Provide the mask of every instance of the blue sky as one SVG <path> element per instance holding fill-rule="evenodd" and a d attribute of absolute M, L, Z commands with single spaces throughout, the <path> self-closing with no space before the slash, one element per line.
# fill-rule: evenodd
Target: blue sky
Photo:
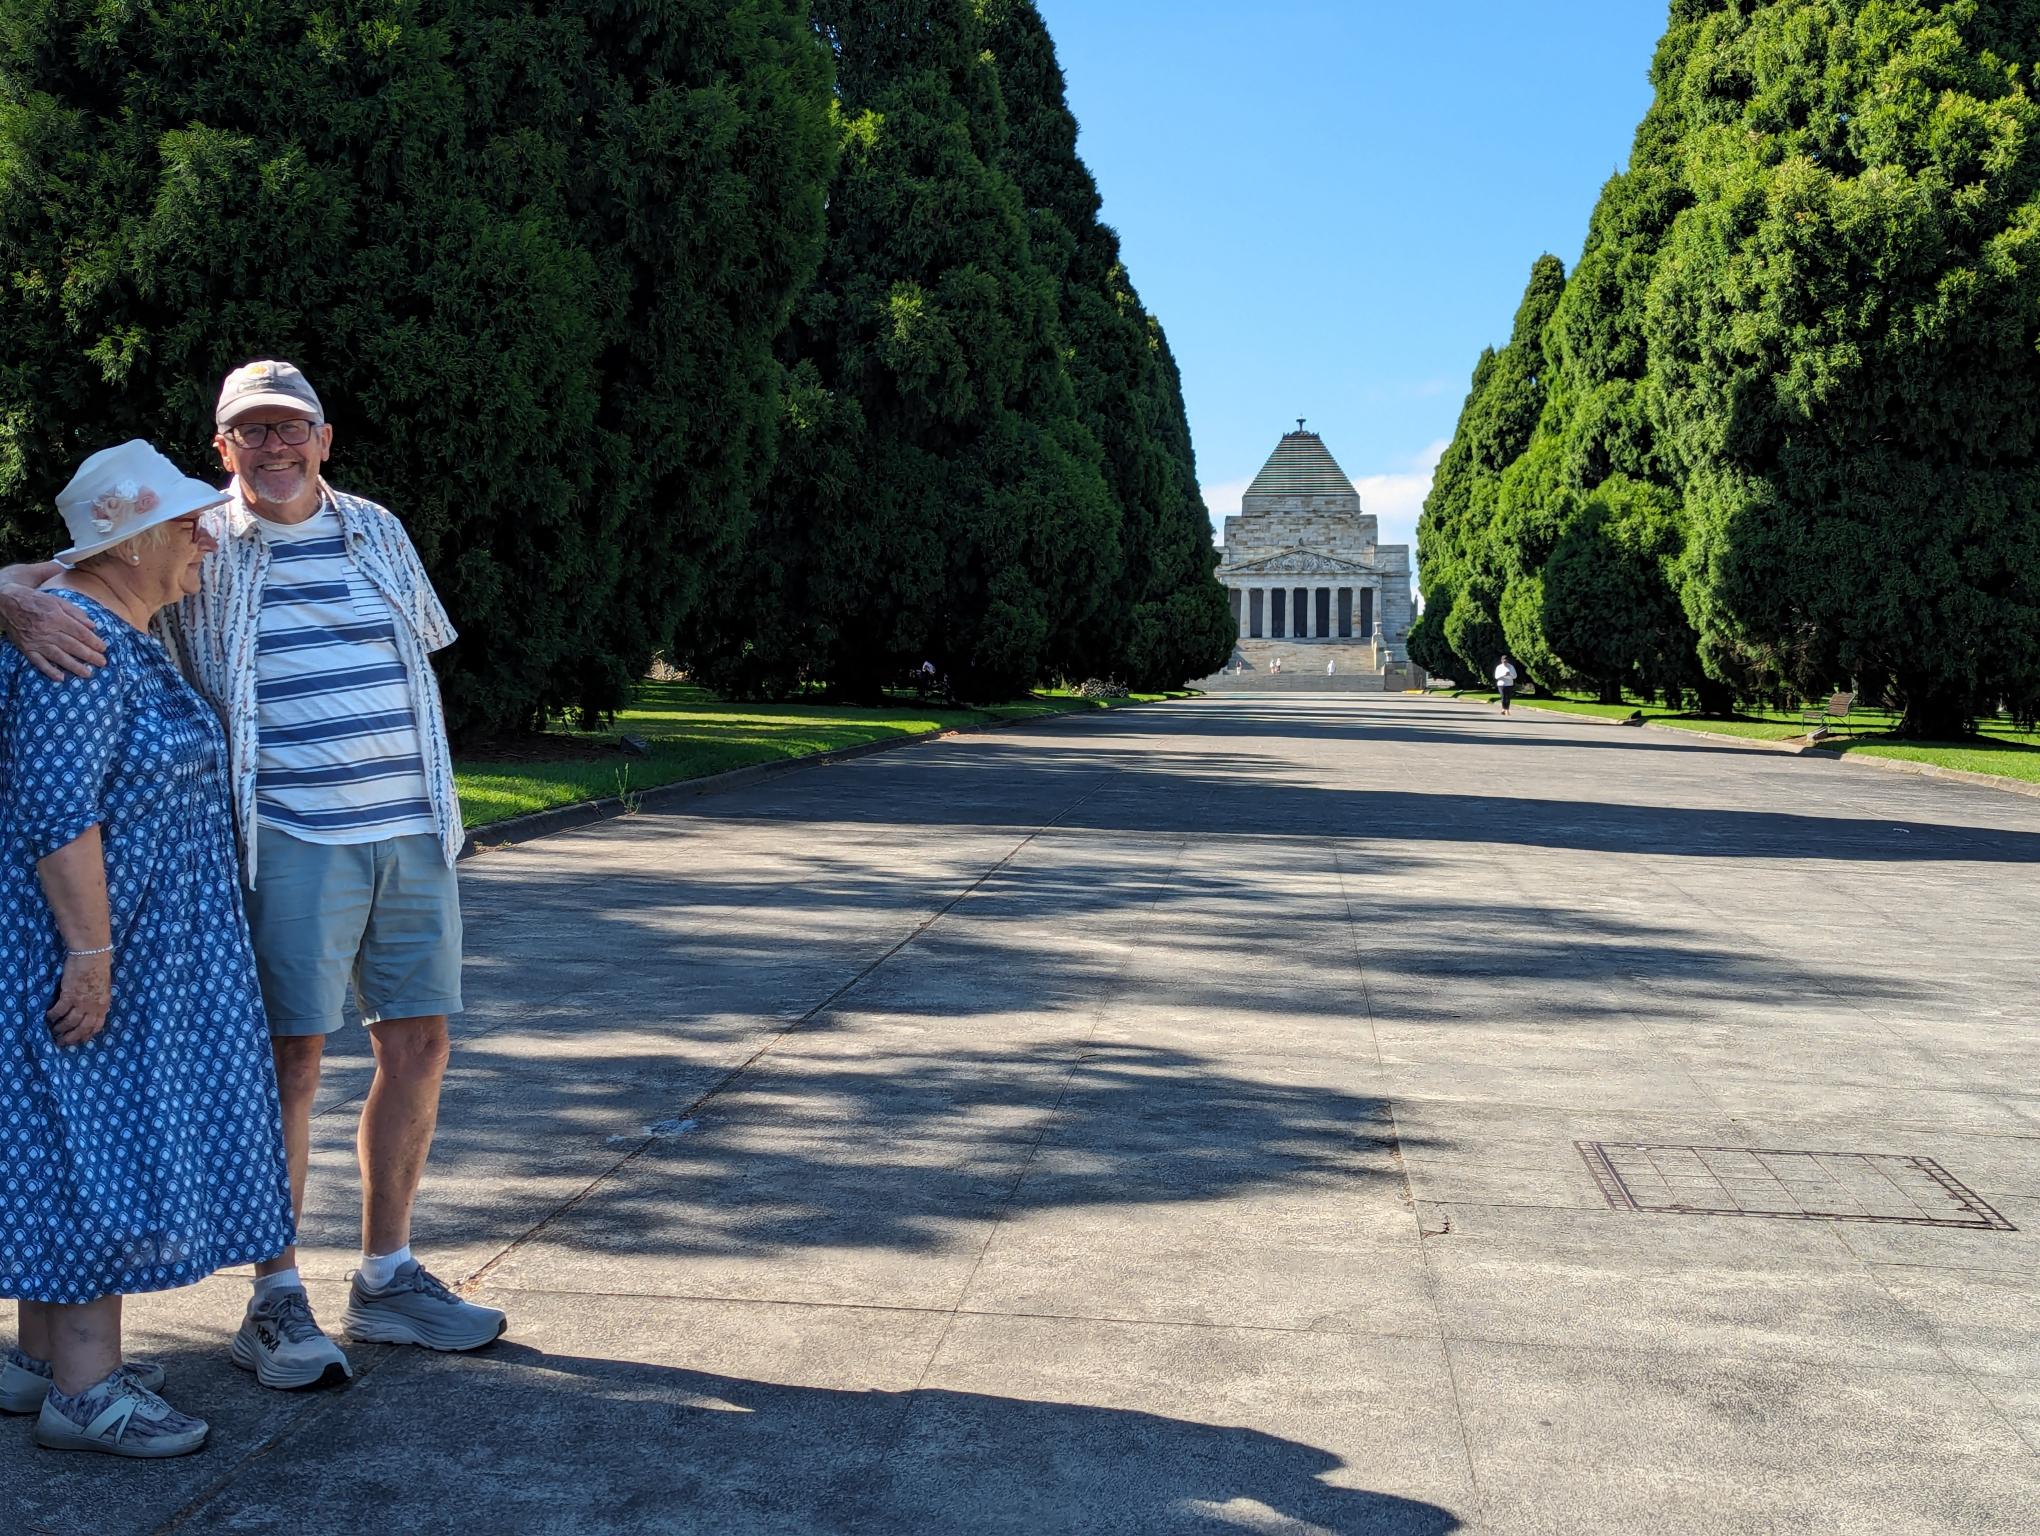
<path fill-rule="evenodd" d="M 1165 327 L 1179 361 L 1206 500 L 1224 514 L 1297 416 L 1308 417 L 1381 520 L 1383 542 L 1409 538 L 1437 453 L 1451 434 L 1480 347 L 1503 340 L 1534 258 L 1548 250 L 1572 265 L 1601 185 L 1622 163 L 1650 96 L 1647 67 L 1666 18 L 1665 0 L 1569 0 L 1543 5 L 1480 0 L 1321 3 L 1317 0 L 1036 0 L 1055 38 L 1081 131 L 1079 149 L 1102 188 L 1105 218 L 1120 232 L 1131 277 Z"/>

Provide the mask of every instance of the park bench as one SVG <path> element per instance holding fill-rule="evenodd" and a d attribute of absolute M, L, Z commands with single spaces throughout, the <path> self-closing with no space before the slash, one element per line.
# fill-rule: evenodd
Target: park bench
<path fill-rule="evenodd" d="M 1854 692 L 1838 692 L 1831 695 L 1824 704 L 1807 703 L 1801 711 L 1801 720 L 1809 735 L 1823 735 L 1837 727 L 1853 736 L 1853 731 L 1846 721 L 1851 714 L 1856 696 Z"/>

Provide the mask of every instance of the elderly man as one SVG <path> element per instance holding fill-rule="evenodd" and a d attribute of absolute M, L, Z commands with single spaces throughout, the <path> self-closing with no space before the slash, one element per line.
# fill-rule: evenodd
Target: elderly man
<path fill-rule="evenodd" d="M 401 524 L 382 506 L 333 490 L 321 475 L 334 435 L 310 382 L 290 363 L 262 361 L 229 373 L 217 401 L 215 449 L 233 478 L 198 593 L 173 614 L 160 636 L 225 720 L 251 927 L 277 1071 L 294 1204 L 301 1213 L 314 1101 L 326 1037 L 341 1027 L 350 980 L 371 1038 L 376 1067 L 357 1131 L 363 1213 L 362 1253 L 343 1322 L 353 1339 L 452 1350 L 479 1348 L 504 1331 L 504 1313 L 461 1300 L 411 1256 L 410 1217 L 433 1136 L 449 1047 L 448 1016 L 460 1011 L 461 921 L 454 865 L 463 834 L 431 653 L 455 635 Z M 316 1323 L 291 1250 L 257 1268 L 253 1298 L 231 1353 L 266 1386 L 289 1389 L 331 1384 L 351 1376 L 351 1365 Z M 45 606 L 59 601 L 14 585 L 0 592 L 0 623 L 39 667 L 75 671 L 98 660 Z"/>

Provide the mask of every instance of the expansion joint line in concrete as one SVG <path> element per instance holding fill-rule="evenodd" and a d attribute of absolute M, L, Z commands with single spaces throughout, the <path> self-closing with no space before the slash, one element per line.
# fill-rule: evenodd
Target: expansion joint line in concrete
<path fill-rule="evenodd" d="M 1497 845 L 1489 846 L 1488 861 L 1514 889 L 1527 907 L 1542 914 L 1547 924 L 1555 931 L 1566 935 L 1568 951 L 1577 957 L 1584 976 L 1591 977 L 1621 974 L 1624 981 L 1633 980 L 1629 973 L 1617 973 L 1612 962 L 1597 964 L 1583 951 L 1579 942 L 1583 924 L 1570 911 L 1556 907 L 1538 895 L 1532 882 L 1526 881 Z M 1678 1062 L 1689 1088 L 1713 1105 L 1717 1114 L 1732 1119 L 1718 1095 L 1712 1092 L 1699 1080 L 1683 1057 L 1677 1055 L 1677 1039 L 1669 1039 L 1664 1047 L 1668 1056 Z M 1625 1003 L 1621 1010 L 1641 1032 L 1648 1033 L 1643 1019 Z M 1616 996 L 1626 996 L 1626 989 L 1617 987 Z"/>
<path fill-rule="evenodd" d="M 945 1317 L 909 1392 L 907 1409 L 900 1417 L 893 1436 L 882 1452 L 881 1463 L 889 1462 L 893 1451 L 904 1441 L 927 1381 L 960 1315 L 983 1315 L 964 1307 L 992 1245 L 1009 1218 L 1013 1199 L 1029 1177 L 1044 1142 L 1063 1114 L 1073 1082 L 1087 1060 L 1096 1054 L 1089 1048 L 1117 991 L 1116 987 L 1105 992 L 1092 1012 L 1089 1029 L 1062 1079 L 1054 1103 L 1043 1116 L 983 1238 L 969 1271 L 955 1291 L 955 1303 L 943 1310 Z M 1169 866 L 1146 905 L 1143 916 L 1158 905 L 1188 847 L 1188 839 L 1178 839 Z M 1134 924 L 1136 939 L 1121 967 L 1120 977 L 1141 943 L 1139 936 L 1149 931 L 1147 923 Z"/>
<path fill-rule="evenodd" d="M 1946 1065 L 1933 1049 L 1908 1036 L 1890 1021 L 1839 987 L 1830 978 L 1812 977 L 1819 990 L 1838 1005 L 1870 1022 L 1900 1049 L 1923 1058 L 1936 1068 Z M 1735 933 L 1753 950 L 1789 961 L 1801 958 L 1784 949 L 1674 879 L 1668 871 L 1656 867 L 1650 872 L 1674 893 Z M 1858 893 L 1850 892 L 1854 904 L 1885 922 L 1902 944 L 1913 940 L 1915 933 L 1860 897 Z"/>
<path fill-rule="evenodd" d="M 1384 1065 L 1358 923 L 1346 877 L 1340 843 L 1334 842 L 1330 845 L 1333 865 L 1346 915 L 1348 932 L 1355 972 L 1359 981 L 1360 993 L 1375 1051 L 1377 1069 Z"/>
<path fill-rule="evenodd" d="M 729 906 L 719 921 L 728 922 L 730 914 L 747 912 L 772 900 L 801 883 L 795 876 L 771 884 L 760 886 Z M 525 1022 L 522 1014 L 513 1014 L 488 1026 L 463 1032 L 453 1038 L 453 1046 L 457 1050 Z M 315 1111 L 312 1117 L 316 1120 L 364 1102 L 373 1082 L 372 1073 L 368 1085 Z M 570 986 L 541 997 L 526 997 L 527 1007 L 548 1008 L 572 995 L 576 988 Z M 690 926 L 675 936 L 673 942 L 683 944 L 707 923 Z"/>
<path fill-rule="evenodd" d="M 1935 1351 L 1985 1410 L 1999 1421 L 2030 1451 L 2040 1455 L 2040 1439 L 2017 1417 L 2008 1412 L 1972 1371 L 1961 1363 L 1948 1347 L 1939 1328 L 1930 1320 L 1922 1319 L 1922 1326 Z M 1878 1271 L 1889 1266 L 1869 1262 L 1850 1249 L 1851 1254 L 1872 1283 L 1902 1311 L 1906 1310 L 1906 1301 Z"/>
<path fill-rule="evenodd" d="M 1451 1216 L 1441 1211 L 1444 1227 L 1436 1233 L 1427 1231 L 1422 1207 L 1417 1199 L 1406 1156 L 1395 1101 L 1386 1099 L 1391 1141 L 1390 1153 L 1402 1182 L 1403 1197 L 1411 1213 L 1432 1325 L 1428 1336 L 1435 1337 L 1445 1369 L 1466 1468 L 1467 1484 L 1477 1503 L 1485 1504 L 1449 1339 L 1446 1335 L 1438 1282 L 1429 1251 L 1429 1239 L 1451 1234 Z M 1354 914 L 1338 843 L 1332 844 L 1334 865 L 1346 909 L 1356 968 L 1360 974 L 1362 994 L 1379 1067 L 1382 1063 L 1378 1027 L 1360 949 L 1358 924 Z"/>
<path fill-rule="evenodd" d="M 298 1394 L 308 1405 L 305 1411 L 288 1416 L 284 1422 L 227 1465 L 223 1471 L 152 1530 L 149 1536 L 167 1536 L 184 1529 L 239 1478 L 248 1466 L 272 1452 L 336 1410 L 348 1399 L 348 1391 L 330 1389 L 309 1395 Z M 352 1357 L 356 1362 L 350 1388 L 357 1391 L 365 1379 L 387 1361 L 402 1352 L 399 1346 L 371 1348 L 372 1357 L 363 1362 L 359 1355 Z"/>
<path fill-rule="evenodd" d="M 1092 786 L 1069 803 L 1056 817 L 1032 830 L 989 867 L 907 934 L 786 1026 L 770 1034 L 756 1049 L 685 1106 L 675 1118 L 685 1120 L 696 1116 L 794 1033 L 806 1027 L 919 939 L 1007 867 L 1045 833 L 1069 818 L 1099 793 L 1109 779 L 1122 770 L 1115 766 L 1100 773 Z M 594 1193 L 645 1154 L 660 1138 L 649 1134 L 574 1195 L 541 1218 L 453 1288 L 461 1294 L 473 1294 L 500 1264 L 592 1197 Z"/>
<path fill-rule="evenodd" d="M 1423 1214 L 1410 1177 L 1394 1101 L 1387 1101 L 1393 1160 L 1402 1179 L 1404 1198 L 1411 1212 L 1432 1325 L 1426 1337 L 1435 1337 L 1445 1370 L 1466 1469 L 1467 1485 L 1485 1515 L 1485 1503 L 1456 1370 L 1451 1351 L 1451 1339 L 1447 1337 L 1437 1277 L 1432 1265 L 1428 1238 L 1451 1235 L 1450 1215 L 1446 1213 L 1443 1231 L 1426 1233 Z"/>

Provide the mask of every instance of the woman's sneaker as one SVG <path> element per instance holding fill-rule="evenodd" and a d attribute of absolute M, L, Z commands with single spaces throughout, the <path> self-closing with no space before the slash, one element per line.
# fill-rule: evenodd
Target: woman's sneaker
<path fill-rule="evenodd" d="M 90 1451 L 126 1457 L 155 1459 L 179 1456 L 199 1450 L 210 1431 L 205 1421 L 178 1411 L 154 1393 L 139 1386 L 120 1368 L 73 1398 L 52 1386 L 41 1405 L 33 1434 L 36 1443 L 50 1449 Z"/>
<path fill-rule="evenodd" d="M 344 1353 L 327 1337 L 314 1318 L 306 1291 L 291 1287 L 251 1303 L 242 1325 L 232 1341 L 231 1356 L 235 1364 L 255 1373 L 262 1386 L 284 1390 L 301 1390 L 333 1385 L 352 1378 L 351 1366 Z"/>
<path fill-rule="evenodd" d="M 53 1372 L 49 1363 L 26 1354 L 18 1348 L 11 1348 L 0 1362 L 0 1412 L 21 1415 L 38 1413 L 53 1384 Z M 145 1360 L 128 1360 L 119 1368 L 131 1382 L 149 1392 L 161 1392 L 167 1373 L 161 1363 Z"/>
<path fill-rule="evenodd" d="M 358 1271 L 353 1277 L 344 1325 L 349 1336 L 358 1341 L 419 1345 L 439 1351 L 465 1351 L 482 1347 L 502 1335 L 508 1323 L 504 1312 L 464 1301 L 414 1260 L 401 1265 L 388 1285 L 372 1292 L 365 1286 Z"/>

